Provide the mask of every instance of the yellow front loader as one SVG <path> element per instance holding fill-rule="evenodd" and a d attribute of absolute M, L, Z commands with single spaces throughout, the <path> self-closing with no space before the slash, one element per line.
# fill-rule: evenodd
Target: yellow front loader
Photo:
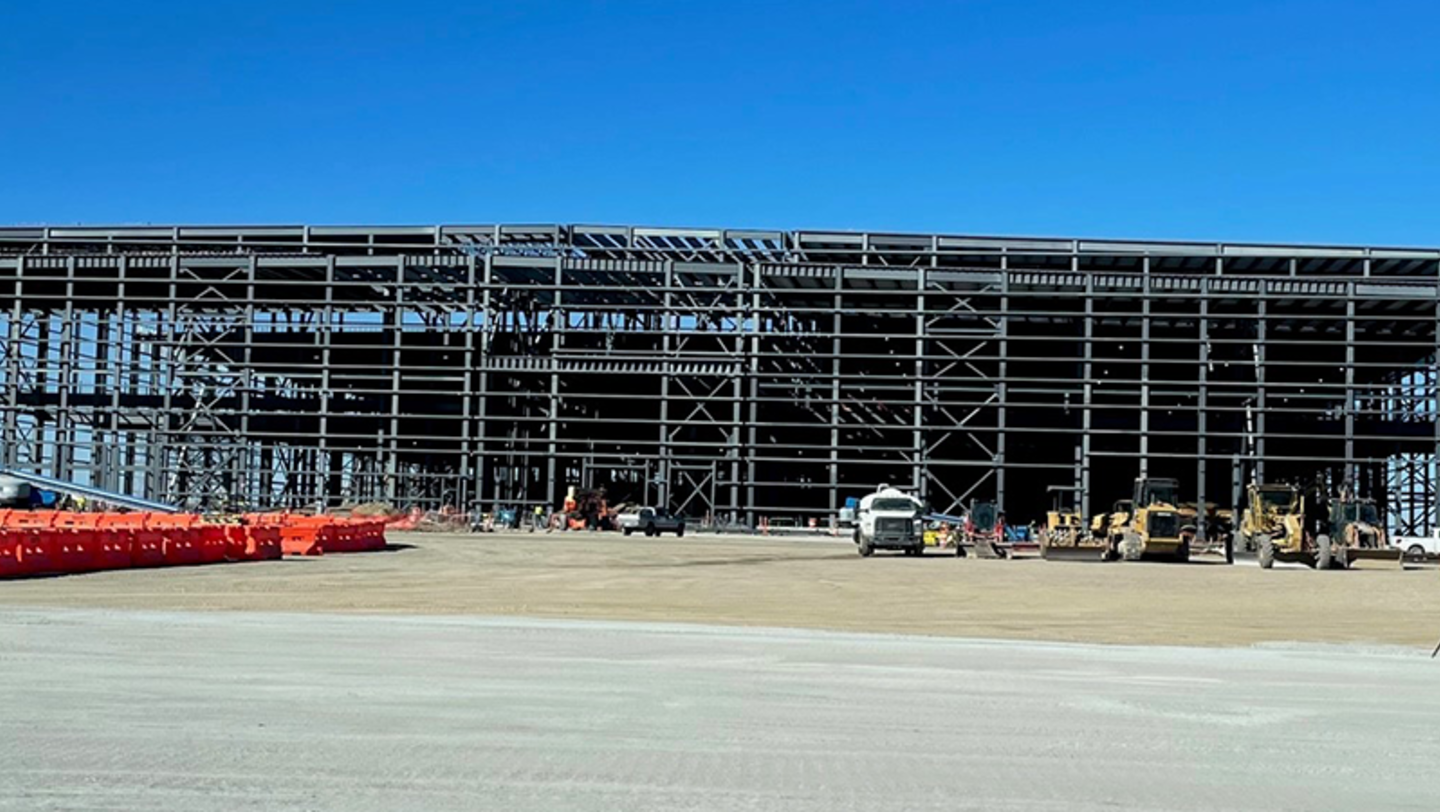
<path fill-rule="evenodd" d="M 1110 515 L 1107 529 L 1107 558 L 1137 561 L 1146 556 L 1164 557 L 1181 562 L 1189 561 L 1196 533 L 1196 513 L 1194 509 L 1181 509 L 1177 495 L 1178 482 L 1174 479 L 1140 477 L 1135 480 L 1133 498 L 1129 503 L 1117 503 L 1115 511 Z"/>

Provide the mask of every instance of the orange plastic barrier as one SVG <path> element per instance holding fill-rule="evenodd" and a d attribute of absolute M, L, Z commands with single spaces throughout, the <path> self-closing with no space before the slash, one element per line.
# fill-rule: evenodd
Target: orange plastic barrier
<path fill-rule="evenodd" d="M 321 526 L 327 528 L 330 539 L 326 544 L 327 551 L 342 552 L 355 552 L 359 550 L 359 538 L 352 524 L 348 522 L 337 520 L 332 520 Z"/>
<path fill-rule="evenodd" d="M 385 522 L 378 520 L 362 520 L 359 524 L 362 549 L 368 551 L 384 550 L 386 546 L 385 535 Z"/>
<path fill-rule="evenodd" d="M 103 526 L 104 514 L 84 513 L 56 513 L 54 523 L 57 528 L 68 528 L 81 535 L 82 542 L 90 546 L 93 556 L 93 569 L 102 570 L 130 568 L 131 564 L 130 536 L 120 529 Z"/>
<path fill-rule="evenodd" d="M 0 578 L 11 577 L 21 574 L 21 564 L 19 559 L 20 547 L 20 541 L 19 534 L 7 529 L 0 529 Z"/>
<path fill-rule="evenodd" d="M 199 563 L 206 564 L 226 561 L 229 543 L 227 526 L 203 521 L 198 516 L 186 515 L 174 517 L 175 523 L 191 531 L 199 556 Z"/>
<path fill-rule="evenodd" d="M 54 574 L 67 571 L 62 564 L 58 532 L 52 527 L 53 512 L 6 510 L 0 520 L 17 539 L 17 558 L 20 575 Z M 84 553 L 68 547 L 65 551 L 75 564 L 83 563 Z"/>
<path fill-rule="evenodd" d="M 132 542 L 129 534 L 121 529 L 100 527 L 95 528 L 96 559 L 97 569 L 105 570 L 130 568 L 132 564 Z"/>
<path fill-rule="evenodd" d="M 177 526 L 167 523 L 158 527 L 162 540 L 164 563 L 168 566 L 186 566 L 204 563 L 198 530 L 194 528 Z"/>
<path fill-rule="evenodd" d="M 17 557 L 20 575 L 33 575 L 52 574 L 60 572 L 57 550 L 53 534 L 49 529 L 29 528 L 27 529 L 12 530 L 18 540 Z"/>
<path fill-rule="evenodd" d="M 326 528 L 309 524 L 288 524 L 279 528 L 281 534 L 282 550 L 285 555 L 323 555 L 325 551 L 325 545 L 323 537 L 331 534 L 320 532 Z"/>
<path fill-rule="evenodd" d="M 159 531 L 140 526 L 128 528 L 131 539 L 131 550 L 132 566 L 139 567 L 156 567 L 166 565 L 163 536 Z"/>
<path fill-rule="evenodd" d="M 59 565 L 63 572 L 84 572 L 100 569 L 99 546 L 96 532 L 94 526 L 86 521 L 83 514 L 64 512 L 56 512 L 51 515 L 51 521 L 58 547 Z"/>
<path fill-rule="evenodd" d="M 309 555 L 325 553 L 339 553 L 383 550 L 386 546 L 385 537 L 386 521 L 382 519 L 344 519 L 326 516 L 308 516 L 284 514 L 253 514 L 248 518 L 254 523 L 273 523 L 279 526 L 285 548 L 285 553 L 291 555 Z"/>
<path fill-rule="evenodd" d="M 115 531 L 129 548 L 132 567 L 156 567 L 165 565 L 163 537 L 159 531 L 145 526 L 145 514 L 137 513 L 110 513 L 100 515 L 99 523 L 101 527 Z"/>
<path fill-rule="evenodd" d="M 245 554 L 246 560 L 271 560 L 280 559 L 283 555 L 283 545 L 281 531 L 277 525 L 244 526 L 246 542 Z"/>
<path fill-rule="evenodd" d="M 247 540 L 244 525 L 222 525 L 225 539 L 224 548 L 224 559 L 228 562 L 238 562 L 247 560 Z"/>
<path fill-rule="evenodd" d="M 82 534 L 71 530 L 55 529 L 50 531 L 53 540 L 57 570 L 62 573 L 75 573 L 92 571 L 98 568 L 95 546 L 91 543 L 94 535 L 89 533 Z"/>
<path fill-rule="evenodd" d="M 16 528 L 49 528 L 53 526 L 55 513 L 50 511 L 5 510 L 3 520 L 5 526 Z"/>

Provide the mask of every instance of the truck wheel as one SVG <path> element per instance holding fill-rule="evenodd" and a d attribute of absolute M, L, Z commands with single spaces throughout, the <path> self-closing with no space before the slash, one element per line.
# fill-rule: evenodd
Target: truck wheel
<path fill-rule="evenodd" d="M 958 540 L 956 540 L 954 549 L 956 558 L 963 558 L 967 557 L 966 549 L 962 543 Z"/>
<path fill-rule="evenodd" d="M 622 529 L 622 534 L 627 537 L 632 535 L 633 531 L 633 528 L 627 528 Z"/>
<path fill-rule="evenodd" d="M 1258 558 L 1259 566 L 1263 569 L 1272 569 L 1274 562 L 1274 548 L 1273 539 L 1267 536 L 1262 536 L 1259 543 Z"/>
<path fill-rule="evenodd" d="M 682 524 L 677 527 L 676 534 L 677 538 L 682 538 L 685 534 L 685 526 Z"/>
<path fill-rule="evenodd" d="M 858 550 L 860 556 L 865 557 L 871 556 L 874 550 L 873 545 L 868 541 L 861 539 Z"/>
<path fill-rule="evenodd" d="M 1317 539 L 1316 569 L 1321 570 L 1329 569 L 1332 565 L 1332 559 L 1331 541 L 1328 535 L 1320 535 Z"/>
<path fill-rule="evenodd" d="M 646 537 L 654 537 L 658 535 L 657 529 L 653 523 L 646 525 L 645 532 Z"/>
<path fill-rule="evenodd" d="M 1188 563 L 1190 559 L 1190 547 L 1188 542 L 1182 541 L 1175 554 L 1176 561 L 1179 563 Z"/>
<path fill-rule="evenodd" d="M 1416 544 L 1409 547 L 1405 553 L 1405 560 L 1414 563 L 1424 563 L 1427 557 L 1425 549 L 1420 545 Z"/>
<path fill-rule="evenodd" d="M 913 554 L 916 556 L 924 556 L 925 546 L 923 542 L 913 547 Z"/>

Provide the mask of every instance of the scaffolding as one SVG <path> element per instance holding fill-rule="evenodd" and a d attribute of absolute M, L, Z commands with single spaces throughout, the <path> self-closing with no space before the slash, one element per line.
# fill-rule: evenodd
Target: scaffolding
<path fill-rule="evenodd" d="M 719 523 L 753 525 L 758 517 L 833 517 L 846 498 L 885 482 L 910 487 L 942 513 L 977 499 L 999 501 L 1013 520 L 1043 516 L 1049 485 L 1073 488 L 1086 514 L 1126 495 L 1135 475 L 1174 476 L 1196 501 L 1233 505 L 1245 480 L 1325 480 L 1378 499 L 1396 532 L 1426 532 L 1436 524 L 1440 422 L 1436 420 L 1440 250 L 626 227 L 489 225 L 417 227 L 230 227 L 0 228 L 0 374 L 4 379 L 2 465 L 198 508 L 328 508 L 373 501 L 421 508 L 557 504 L 568 487 L 605 488 L 611 500 L 659 504 Z"/>

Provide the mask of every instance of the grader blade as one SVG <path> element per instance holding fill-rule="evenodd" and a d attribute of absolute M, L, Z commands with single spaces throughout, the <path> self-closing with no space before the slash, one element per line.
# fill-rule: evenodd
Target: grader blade
<path fill-rule="evenodd" d="M 1397 548 L 1352 548 L 1343 552 L 1350 568 L 1396 570 L 1404 570 L 1407 562 L 1404 551 Z"/>

